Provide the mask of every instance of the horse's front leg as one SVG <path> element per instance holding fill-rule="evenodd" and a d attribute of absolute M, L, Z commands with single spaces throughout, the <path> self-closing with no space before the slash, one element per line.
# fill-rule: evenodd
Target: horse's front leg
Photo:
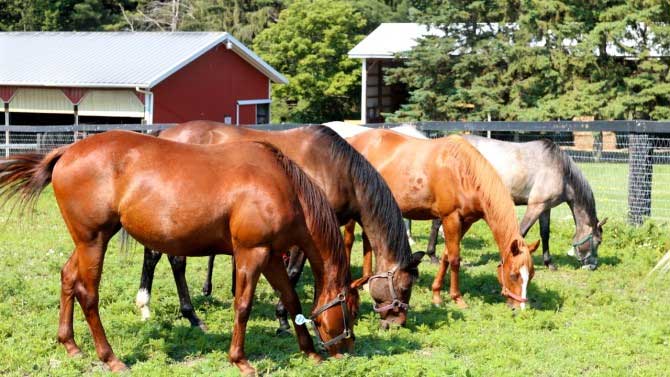
<path fill-rule="evenodd" d="M 459 286 L 460 254 L 460 243 L 464 230 L 460 217 L 457 213 L 453 213 L 446 217 L 442 220 L 445 237 L 445 249 L 438 272 L 432 285 L 433 295 L 433 303 L 438 306 L 442 301 L 440 293 L 448 265 L 450 268 L 450 295 L 459 308 L 466 308 L 467 305 L 462 298 Z"/>
<path fill-rule="evenodd" d="M 557 268 L 553 262 L 551 257 L 549 248 L 550 228 L 550 209 L 546 209 L 540 216 L 539 219 L 540 229 L 540 233 L 542 241 L 543 255 L 543 261 L 545 265 L 551 270 L 555 271 Z"/>
<path fill-rule="evenodd" d="M 209 256 L 207 273 L 205 282 L 204 282 L 202 290 L 203 295 L 208 296 L 210 296 L 212 291 L 212 279 L 214 264 L 215 255 L 210 255 L 212 256 Z M 233 295 L 234 293 L 234 282 L 233 284 Z M 233 271 L 234 269 L 234 264 L 233 266 Z"/>
<path fill-rule="evenodd" d="M 364 231 L 362 234 L 364 259 L 363 260 L 363 276 L 370 276 L 373 274 L 372 263 L 372 247 L 367 235 Z"/>
<path fill-rule="evenodd" d="M 271 285 L 280 295 L 280 303 L 283 303 L 292 318 L 302 312 L 301 305 L 293 284 L 289 279 L 289 277 L 284 268 L 282 258 L 278 253 L 273 253 L 263 272 L 268 281 Z M 298 325 L 294 323 L 297 339 L 299 344 L 300 350 L 304 352 L 311 357 L 317 360 L 321 360 L 321 357 L 316 353 L 312 339 L 305 325 Z"/>
<path fill-rule="evenodd" d="M 304 267 L 306 260 L 305 253 L 296 246 L 289 251 L 289 260 L 286 269 L 287 275 L 292 289 L 294 289 L 298 282 Z M 276 331 L 277 335 L 290 334 L 290 326 L 288 320 L 288 316 L 287 309 L 283 300 L 280 299 L 276 306 L 276 317 L 279 322 L 279 327 Z"/>
<path fill-rule="evenodd" d="M 162 255 L 162 253 L 154 251 L 146 247 L 144 249 L 144 256 L 142 272 L 140 284 L 136 298 L 136 306 L 140 309 L 142 320 L 147 320 L 150 316 L 150 301 L 155 269 Z"/>
<path fill-rule="evenodd" d="M 245 248 L 236 247 L 234 253 L 236 264 L 236 288 L 234 304 L 235 313 L 233 333 L 229 354 L 229 358 L 230 362 L 238 367 L 243 375 L 255 375 L 255 370 L 251 365 L 246 357 L 244 350 L 245 335 L 247 323 L 252 309 L 253 299 L 255 290 L 261 271 L 265 269 L 270 257 L 270 251 L 267 247 Z"/>
<path fill-rule="evenodd" d="M 438 238 L 439 229 L 442 224 L 441 219 L 433 219 L 431 225 L 431 229 L 428 242 L 426 253 L 430 258 L 430 262 L 434 264 L 438 264 L 440 260 L 436 256 L 436 249 Z"/>
<path fill-rule="evenodd" d="M 556 269 L 555 265 L 551 262 L 551 258 L 549 254 L 549 231 L 550 209 L 543 202 L 538 204 L 529 204 L 520 225 L 520 229 L 521 235 L 525 237 L 530 229 L 539 218 L 540 220 L 540 230 L 543 246 L 543 252 L 544 264 L 552 270 Z M 546 228 L 544 231 L 542 221 L 545 221 Z M 547 215 L 543 218 L 544 213 Z"/>
<path fill-rule="evenodd" d="M 191 301 L 187 282 L 185 277 L 186 267 L 186 257 L 168 255 L 168 259 L 170 263 L 172 270 L 179 298 L 182 316 L 188 320 L 193 327 L 198 327 L 204 331 L 208 330 L 207 329 L 206 325 L 200 320 L 196 314 Z"/>
<path fill-rule="evenodd" d="M 355 229 L 356 221 L 352 219 L 347 223 L 345 224 L 344 229 L 344 236 L 343 236 L 345 248 L 348 257 L 351 258 L 351 253 L 355 239 Z"/>

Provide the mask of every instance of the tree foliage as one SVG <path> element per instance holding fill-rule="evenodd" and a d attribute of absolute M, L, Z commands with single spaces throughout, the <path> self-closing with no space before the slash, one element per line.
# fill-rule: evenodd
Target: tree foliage
<path fill-rule="evenodd" d="M 298 122 L 322 122 L 328 120 L 336 120 L 354 116 L 359 102 L 360 92 L 360 62 L 347 58 L 347 52 L 352 48 L 387 15 L 392 11 L 378 3 L 376 7 L 370 7 L 370 1 L 314 0 L 297 0 L 281 13 L 278 22 L 265 29 L 254 41 L 254 50 L 271 65 L 288 77 L 289 85 L 274 85 L 273 90 L 273 115 L 276 120 L 288 120 Z"/>
<path fill-rule="evenodd" d="M 390 119 L 478 119 L 527 120 L 570 119 L 577 116 L 593 115 L 601 119 L 623 119 L 627 118 L 670 119 L 668 75 L 670 59 L 658 55 L 670 56 L 670 6 L 666 1 L 654 0 L 627 1 L 615 0 L 598 2 L 569 0 L 483 0 L 479 1 L 441 1 L 414 16 L 414 20 L 441 29 L 446 36 L 425 38 L 407 57 L 405 66 L 392 71 L 391 81 L 405 83 L 411 90 L 410 102 Z"/>

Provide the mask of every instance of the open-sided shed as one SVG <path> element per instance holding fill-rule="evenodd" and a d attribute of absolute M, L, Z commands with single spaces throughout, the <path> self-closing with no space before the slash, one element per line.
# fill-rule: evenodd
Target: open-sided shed
<path fill-rule="evenodd" d="M 235 124 L 268 123 L 270 118 L 271 83 L 286 83 L 287 79 L 232 36 L 224 32 L 12 32 L 0 34 L 0 99 L 4 102 L 5 124 L 138 123 L 168 123 L 199 119 L 206 119 Z"/>

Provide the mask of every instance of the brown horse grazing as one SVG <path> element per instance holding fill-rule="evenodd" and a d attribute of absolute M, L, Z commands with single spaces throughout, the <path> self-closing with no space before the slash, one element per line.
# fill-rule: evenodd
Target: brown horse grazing
<path fill-rule="evenodd" d="M 366 250 L 372 248 L 376 254 L 376 277 L 370 285 L 370 293 L 376 303 L 374 309 L 380 313 L 383 325 L 405 323 L 412 285 L 418 276 L 417 266 L 423 256 L 421 252 L 412 254 L 400 212 L 391 192 L 377 171 L 343 139 L 330 129 L 322 126 L 306 127 L 284 131 L 260 131 L 247 128 L 233 127 L 210 121 L 191 121 L 160 132 L 159 137 L 179 142 L 199 144 L 218 144 L 244 140 L 270 142 L 304 170 L 325 193 L 341 224 L 345 224 L 351 220 L 359 222 L 366 231 Z M 175 276 L 183 314 L 195 326 L 204 326 L 193 310 L 184 276 L 185 258 L 170 257 L 170 261 Z M 145 260 L 137 302 L 145 317 L 149 314 L 148 308 L 153 272 L 161 254 L 145 250 Z M 304 254 L 292 251 L 289 266 L 289 276 L 293 285 L 297 283 L 305 261 Z M 280 323 L 280 332 L 289 328 L 285 309 L 280 301 L 276 312 Z M 214 257 L 210 257 L 208 278 L 203 291 L 207 294 L 211 292 L 211 278 Z M 363 276 L 372 276 L 372 271 L 369 260 Z M 353 236 L 344 240 L 347 245 L 353 244 Z"/>
<path fill-rule="evenodd" d="M 99 358 L 115 371 L 127 368 L 114 354 L 107 340 L 98 311 L 98 290 L 106 248 L 110 239 L 121 227 L 142 244 L 168 254 L 184 256 L 205 256 L 215 250 L 231 251 L 237 260 L 234 327 L 229 354 L 230 360 L 244 373 L 255 372 L 244 354 L 244 339 L 255 288 L 261 272 L 279 293 L 293 316 L 302 311 L 297 295 L 290 283 L 279 253 L 294 245 L 300 245 L 310 261 L 315 277 L 315 308 L 311 318 L 321 344 L 334 356 L 353 347 L 353 321 L 358 309 L 358 292 L 349 283 L 348 261 L 335 215 L 322 193 L 297 166 L 270 145 L 258 143 L 235 143 L 209 147 L 176 143 L 126 131 L 110 131 L 55 150 L 43 157 L 37 154 L 16 155 L 0 162 L 0 193 L 7 198 L 18 195 L 24 205 L 30 204 L 51 181 L 60 211 L 75 244 L 74 252 L 62 269 L 60 319 L 58 338 L 71 356 L 80 352 L 73 338 L 73 298 L 77 298 L 90 328 Z M 312 357 L 319 358 L 305 325 L 297 325 L 296 332 L 300 349 Z"/>
<path fill-rule="evenodd" d="M 451 268 L 450 296 L 459 306 L 465 307 L 459 287 L 460 241 L 472 224 L 483 218 L 491 228 L 501 256 L 501 262 L 498 268 L 498 278 L 502 287 L 502 292 L 509 304 L 523 308 L 527 299 L 527 286 L 534 273 L 531 253 L 538 247 L 538 242 L 527 246 L 520 233 L 511 196 L 494 169 L 478 151 L 458 135 L 432 140 L 422 140 L 387 130 L 376 129 L 353 136 L 347 139 L 353 147 L 366 157 L 382 175 L 391 189 L 405 217 L 418 220 L 441 218 L 444 229 L 446 246 L 439 269 L 432 286 L 434 304 L 441 303 L 440 292 L 448 264 Z M 353 227 L 348 226 L 346 232 L 353 233 Z"/>

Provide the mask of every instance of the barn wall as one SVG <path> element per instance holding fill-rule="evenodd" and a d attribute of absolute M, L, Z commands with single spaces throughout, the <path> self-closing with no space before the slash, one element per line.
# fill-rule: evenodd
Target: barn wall
<path fill-rule="evenodd" d="M 236 100 L 267 99 L 269 94 L 269 81 L 267 77 L 244 60 L 234 52 L 226 49 L 224 45 L 219 45 L 206 53 L 163 81 L 153 88 L 154 98 L 154 123 L 164 123 L 181 122 L 198 119 L 205 119 L 223 122 L 225 116 L 230 116 L 234 125 L 236 121 Z M 240 124 L 250 124 L 255 123 L 255 111 L 240 108 Z"/>

